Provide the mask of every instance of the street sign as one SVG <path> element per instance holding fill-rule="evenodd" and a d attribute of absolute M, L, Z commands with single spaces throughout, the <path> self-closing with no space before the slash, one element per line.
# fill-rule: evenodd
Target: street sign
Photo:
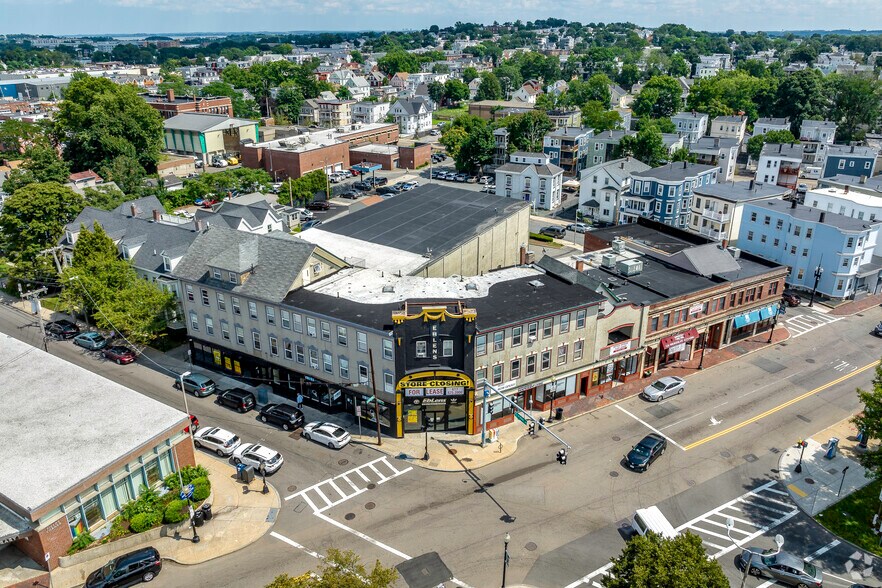
<path fill-rule="evenodd" d="M 362 415 L 362 411 L 361 406 L 356 406 L 355 408 L 355 412 L 356 416 L 360 417 Z"/>
<path fill-rule="evenodd" d="M 194 484 L 189 484 L 182 488 L 180 493 L 180 497 L 183 501 L 191 498 L 193 494 L 194 490 Z"/>
<path fill-rule="evenodd" d="M 527 424 L 527 418 L 522 415 L 518 412 L 515 412 L 515 418 L 524 424 Z"/>

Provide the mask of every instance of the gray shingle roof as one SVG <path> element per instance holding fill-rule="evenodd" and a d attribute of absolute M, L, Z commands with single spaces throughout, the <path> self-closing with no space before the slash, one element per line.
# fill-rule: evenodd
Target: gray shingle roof
<path fill-rule="evenodd" d="M 743 202 L 772 197 L 782 197 L 791 193 L 791 189 L 773 184 L 761 184 L 754 182 L 737 181 L 728 182 L 716 183 L 696 188 L 694 192 L 695 196 L 706 196 L 732 202 Z"/>
<path fill-rule="evenodd" d="M 151 219 L 154 209 L 164 214 L 164 207 L 157 197 L 152 195 L 127 201 L 121 204 L 112 211 L 113 213 L 128 216 L 132 216 L 132 206 L 135 206 L 135 216 L 139 218 Z"/>
<path fill-rule="evenodd" d="M 264 200 L 246 205 L 240 204 L 236 202 L 226 201 L 219 203 L 214 210 L 199 209 L 196 213 L 196 219 L 206 220 L 210 223 L 223 222 L 230 228 L 238 229 L 243 220 L 252 228 L 262 225 L 270 213 L 270 204 Z"/>
<path fill-rule="evenodd" d="M 715 169 L 719 169 L 718 166 L 700 164 L 683 162 L 675 162 L 669 164 L 654 168 L 641 172 L 637 172 L 633 174 L 634 177 L 655 179 L 666 181 L 680 181 L 689 178 L 695 177 L 702 173 Z"/>
<path fill-rule="evenodd" d="M 193 245 L 172 273 L 183 280 L 208 284 L 213 287 L 268 301 L 279 302 L 287 295 L 316 246 L 306 241 L 281 233 L 260 235 L 238 231 L 219 226 L 211 226 L 196 237 Z M 219 280 L 212 277 L 211 266 L 238 272 L 250 272 L 249 277 L 237 285 L 224 279 Z"/>
<path fill-rule="evenodd" d="M 764 144 L 761 152 L 761 156 L 777 156 L 794 159 L 802 160 L 804 149 L 803 145 L 794 143 L 792 144 L 779 144 L 767 143 Z"/>
<path fill-rule="evenodd" d="M 847 231 L 863 231 L 880 224 L 882 220 L 870 221 L 824 211 L 798 204 L 794 207 L 792 202 L 779 199 L 768 199 L 755 202 L 750 205 L 784 214 L 798 220 L 820 223 L 822 214 L 824 218 L 823 223 Z"/>
<path fill-rule="evenodd" d="M 789 119 L 785 118 L 777 118 L 768 117 L 764 118 L 760 118 L 753 124 L 770 125 L 781 125 L 779 126 L 789 125 Z"/>

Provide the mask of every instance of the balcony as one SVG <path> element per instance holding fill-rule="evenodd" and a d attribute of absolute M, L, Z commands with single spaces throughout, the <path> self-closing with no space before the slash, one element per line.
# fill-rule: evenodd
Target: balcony
<path fill-rule="evenodd" d="M 799 166 L 786 166 L 782 165 L 779 170 L 779 175 L 794 175 L 798 176 L 800 172 Z"/>
<path fill-rule="evenodd" d="M 728 232 L 724 231 L 716 230 L 709 227 L 701 227 L 698 232 L 703 236 L 708 237 L 715 240 L 722 240 L 728 238 Z"/>
<path fill-rule="evenodd" d="M 635 203 L 624 202 L 621 207 L 621 211 L 625 213 L 635 214 L 639 215 L 643 215 L 647 214 L 649 210 L 645 204 L 639 205 Z"/>
<path fill-rule="evenodd" d="M 702 209 L 702 217 L 708 219 L 719 222 L 725 222 L 730 220 L 730 213 L 726 212 L 726 213 L 710 209 Z"/>

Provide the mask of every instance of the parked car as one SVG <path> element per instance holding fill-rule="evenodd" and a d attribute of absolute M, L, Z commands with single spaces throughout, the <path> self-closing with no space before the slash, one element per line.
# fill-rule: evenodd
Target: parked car
<path fill-rule="evenodd" d="M 137 356 L 135 352 L 126 346 L 117 345 L 117 346 L 106 347 L 102 351 L 102 356 L 105 358 L 118 364 L 129 364 L 135 361 Z"/>
<path fill-rule="evenodd" d="M 199 420 L 197 416 L 189 413 L 189 418 L 191 425 L 184 428 L 184 432 L 189 433 L 191 426 L 194 432 L 198 430 L 199 426 Z"/>
<path fill-rule="evenodd" d="M 470 176 L 468 174 L 460 173 L 461 174 L 456 174 L 454 178 L 456 182 L 464 183 L 467 182 Z"/>
<path fill-rule="evenodd" d="M 573 223 L 566 226 L 566 230 L 571 231 L 578 233 L 585 233 L 590 231 L 590 225 L 583 223 Z"/>
<path fill-rule="evenodd" d="M 645 399 L 656 402 L 681 393 L 685 390 L 686 384 L 685 379 L 675 376 L 668 376 L 659 379 L 645 388 L 641 394 Z"/>
<path fill-rule="evenodd" d="M 350 189 L 340 194 L 340 197 L 347 199 L 355 200 L 361 197 L 362 193 L 357 190 Z"/>
<path fill-rule="evenodd" d="M 554 238 L 564 238 L 566 234 L 566 230 L 562 227 L 556 226 L 547 226 L 540 229 L 540 234 L 550 236 Z"/>
<path fill-rule="evenodd" d="M 62 319 L 62 320 L 53 321 L 46 324 L 45 329 L 47 336 L 57 339 L 69 339 L 74 337 L 80 333 L 80 328 L 74 323 L 70 321 Z"/>
<path fill-rule="evenodd" d="M 806 194 L 808 188 L 807 184 L 803 183 L 799 183 L 796 190 L 798 194 Z"/>
<path fill-rule="evenodd" d="M 362 173 L 358 170 L 354 168 L 350 168 L 349 171 L 352 175 L 353 176 L 360 176 L 361 174 Z"/>
<path fill-rule="evenodd" d="M 183 378 L 184 391 L 191 393 L 198 397 L 205 397 L 210 395 L 215 392 L 216 388 L 215 382 L 205 375 L 198 373 L 192 373 Z M 176 378 L 174 387 L 180 389 L 181 385 L 181 380 Z"/>
<path fill-rule="evenodd" d="M 212 167 L 222 168 L 226 168 L 229 165 L 227 161 L 223 159 L 218 158 L 213 160 L 212 161 Z"/>
<path fill-rule="evenodd" d="M 200 159 L 196 159 L 194 162 L 194 164 L 195 168 L 200 169 L 204 167 L 204 161 Z"/>
<path fill-rule="evenodd" d="M 89 350 L 100 350 L 107 346 L 108 341 L 104 336 L 97 332 L 93 331 L 79 334 L 72 339 L 74 344 Z"/>
<path fill-rule="evenodd" d="M 388 178 L 383 177 L 379 177 L 374 179 L 372 183 L 374 187 L 378 187 L 387 185 L 388 183 Z"/>
<path fill-rule="evenodd" d="M 295 208 L 294 210 L 298 213 L 300 220 L 310 220 L 314 218 L 314 214 L 310 211 L 304 208 Z"/>
<path fill-rule="evenodd" d="M 239 446 L 233 453 L 233 460 L 236 465 L 242 463 L 253 466 L 255 471 L 259 471 L 261 464 L 264 465 L 266 473 L 272 473 L 278 470 L 284 461 L 282 455 L 278 452 L 260 444 L 245 443 Z"/>
<path fill-rule="evenodd" d="M 397 192 L 401 192 L 405 191 L 406 187 L 405 189 L 406 182 L 397 182 L 392 186 Z"/>
<path fill-rule="evenodd" d="M 437 129 L 431 129 L 429 134 L 433 136 L 437 136 L 441 135 L 441 131 L 440 131 Z"/>
<path fill-rule="evenodd" d="M 193 440 L 195 448 L 205 448 L 215 452 L 218 456 L 225 457 L 229 456 L 241 445 L 241 441 L 239 437 L 231 432 L 221 428 L 215 427 L 207 427 L 198 430 L 193 435 Z"/>
<path fill-rule="evenodd" d="M 301 231 L 316 227 L 322 224 L 322 220 L 310 220 L 300 225 L 301 227 Z"/>
<path fill-rule="evenodd" d="M 351 434 L 333 423 L 326 423 L 318 421 L 307 424 L 303 429 L 302 435 L 304 439 L 314 441 L 320 444 L 323 444 L 333 449 L 340 449 L 348 444 L 351 439 Z"/>
<path fill-rule="evenodd" d="M 646 471 L 651 464 L 666 451 L 667 440 L 659 434 L 651 433 L 642 439 L 637 445 L 633 446 L 631 450 L 626 456 L 625 460 L 628 467 L 637 471 Z"/>
<path fill-rule="evenodd" d="M 211 208 L 216 204 L 218 203 L 218 200 L 214 199 L 206 199 L 202 200 L 201 205 L 204 208 Z"/>
<path fill-rule="evenodd" d="M 748 548 L 742 552 L 737 561 L 738 570 L 743 570 L 750 561 L 750 574 L 759 577 L 769 577 L 778 582 L 792 586 L 816 588 L 821 588 L 823 584 L 822 575 L 816 566 L 787 552 L 781 552 L 776 554 L 760 555 L 758 550 Z"/>
<path fill-rule="evenodd" d="M 789 290 L 784 290 L 782 295 L 782 299 L 784 303 L 791 307 L 799 306 L 801 303 L 801 298 L 796 292 Z"/>
<path fill-rule="evenodd" d="M 419 182 L 415 181 L 408 181 L 410 182 L 405 182 L 403 186 L 404 191 L 409 191 L 414 189 L 420 185 Z"/>
<path fill-rule="evenodd" d="M 377 192 L 378 195 L 395 195 L 400 192 L 393 186 L 385 186 L 378 189 Z"/>
<path fill-rule="evenodd" d="M 484 175 L 483 177 L 482 175 L 478 181 L 480 184 L 485 185 L 491 182 L 492 178 L 489 176 Z"/>
<path fill-rule="evenodd" d="M 303 425 L 304 420 L 304 416 L 301 410 L 289 404 L 280 403 L 282 404 L 267 404 L 260 410 L 259 417 L 262 422 L 276 424 L 286 431 L 295 429 Z"/>
<path fill-rule="evenodd" d="M 217 403 L 237 410 L 242 413 L 248 412 L 256 407 L 256 399 L 252 393 L 241 388 L 235 388 L 227 390 L 218 391 L 216 398 Z"/>
<path fill-rule="evenodd" d="M 226 161 L 229 165 L 234 166 L 239 164 L 239 160 L 238 157 L 234 156 L 229 156 Z"/>
<path fill-rule="evenodd" d="M 878 337 L 882 337 L 882 322 L 881 322 L 875 326 L 873 330 L 872 334 Z"/>
<path fill-rule="evenodd" d="M 142 582 L 150 582 L 159 574 L 162 568 L 162 561 L 159 553 L 154 547 L 146 547 L 115 558 L 107 563 L 98 570 L 94 571 L 87 577 L 84 588 L 114 588 L 133 585 Z"/>
<path fill-rule="evenodd" d="M 329 210 L 331 207 L 330 202 L 326 200 L 322 200 L 318 201 L 313 201 L 307 204 L 307 209 L 313 211 L 322 211 Z"/>
<path fill-rule="evenodd" d="M 373 187 L 371 183 L 367 181 L 359 181 L 352 184 L 352 188 L 362 191 L 370 191 Z"/>

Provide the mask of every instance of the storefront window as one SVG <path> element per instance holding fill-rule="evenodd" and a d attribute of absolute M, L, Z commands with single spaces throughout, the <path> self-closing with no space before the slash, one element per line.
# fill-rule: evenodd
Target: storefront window
<path fill-rule="evenodd" d="M 145 464 L 144 468 L 147 476 L 148 485 L 151 486 L 158 483 L 162 478 L 159 467 L 158 459 L 154 459 Z"/>
<path fill-rule="evenodd" d="M 99 496 L 96 495 L 83 504 L 83 510 L 86 520 L 87 528 L 93 530 L 103 519 L 99 503 Z"/>
<path fill-rule="evenodd" d="M 171 450 L 163 452 L 159 457 L 160 464 L 163 475 L 167 475 L 171 473 L 175 470 L 172 463 Z"/>
<path fill-rule="evenodd" d="M 145 481 L 143 472 L 142 468 L 139 467 L 134 469 L 131 473 L 132 486 L 135 492 L 135 497 L 139 496 L 141 492 L 141 488 L 145 485 Z"/>
<path fill-rule="evenodd" d="M 114 498 L 113 488 L 109 487 L 101 493 L 101 505 L 106 518 L 117 512 L 116 504 Z"/>
<path fill-rule="evenodd" d="M 132 497 L 130 489 L 127 480 L 123 480 L 116 483 L 114 487 L 115 488 L 117 503 L 123 505 L 131 501 Z"/>

